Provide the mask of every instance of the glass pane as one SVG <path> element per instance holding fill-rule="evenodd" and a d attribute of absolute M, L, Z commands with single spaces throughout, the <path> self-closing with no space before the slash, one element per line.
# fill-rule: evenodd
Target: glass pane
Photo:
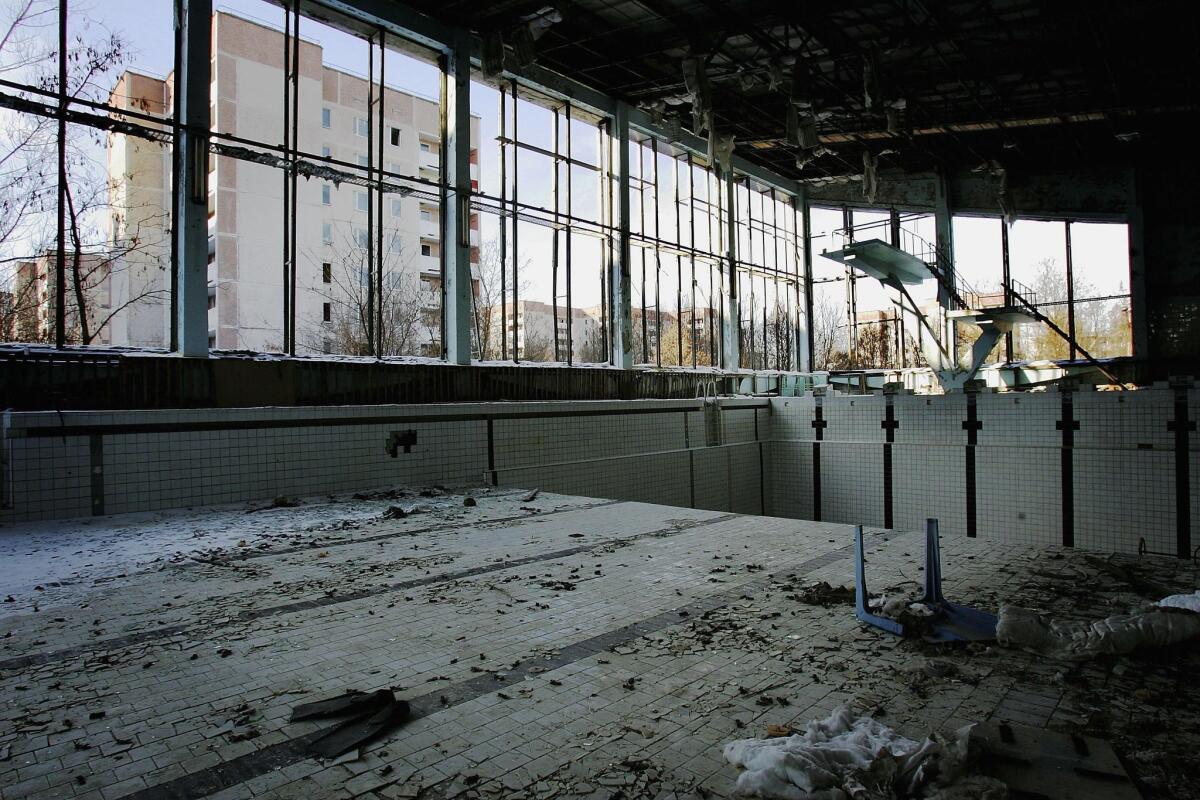
<path fill-rule="evenodd" d="M 504 335 L 506 324 L 505 309 L 502 302 L 503 263 L 500 242 L 500 218 L 493 214 L 480 214 L 480 243 L 474 301 L 474 334 L 476 346 L 476 357 L 485 360 L 500 360 L 508 350 Z"/>
<path fill-rule="evenodd" d="M 812 327 L 814 340 L 813 355 L 813 369 L 819 371 L 845 368 L 848 364 L 848 328 L 846 322 L 845 287 L 837 282 L 814 285 L 814 295 Z"/>
<path fill-rule="evenodd" d="M 955 277 L 959 288 L 966 302 L 976 307 L 996 306 L 1004 304 L 1003 283 L 1003 221 L 998 217 L 979 217 L 955 216 L 952 221 Z M 959 363 L 969 363 L 972 344 L 983 334 L 978 326 L 970 324 L 958 324 L 956 329 Z M 1002 341 L 989 356 L 988 363 L 1004 360 L 1006 351 Z"/>
<path fill-rule="evenodd" d="M 810 211 L 810 223 L 812 230 L 810 239 L 813 250 L 813 276 L 815 280 L 843 276 L 845 269 L 842 264 L 822 257 L 820 253 L 841 249 L 845 240 L 838 234 L 843 227 L 843 215 L 840 209 L 812 207 Z"/>
<path fill-rule="evenodd" d="M 602 256 L 604 239 L 572 232 L 570 236 L 571 254 L 568 261 L 571 279 L 572 337 L 572 360 L 577 363 L 607 363 L 609 359 L 606 334 L 606 315 L 604 305 L 605 288 Z"/>
<path fill-rule="evenodd" d="M 123 0 L 93 8 L 68 7 L 67 90 L 71 96 L 110 106 L 110 115 L 147 129 L 147 138 L 125 133 L 108 135 L 87 125 L 71 123 L 66 128 L 68 201 L 65 205 L 64 246 L 59 253 L 57 160 L 58 130 L 56 120 L 0 108 L 0 340 L 55 343 L 60 305 L 58 286 L 62 256 L 64 342 L 72 345 L 165 348 L 170 342 L 170 198 L 167 189 L 171 169 L 170 128 L 172 105 L 166 76 L 174 64 L 171 5 L 147 9 Z M 0 13 L 0 78 L 18 85 L 4 91 L 53 105 L 53 99 L 38 91 L 58 91 L 58 4 L 51 1 L 8 4 Z"/>
<path fill-rule="evenodd" d="M 1036 304 L 1040 312 L 1052 320 L 1061 330 L 1066 331 L 1068 326 L 1065 223 L 1061 221 L 1019 220 L 1010 227 L 1010 270 L 1014 290 Z M 1031 323 L 1017 326 L 1014 330 L 1014 357 L 1026 360 L 1061 359 L 1069 357 L 1069 344 L 1051 328 L 1043 323 Z"/>
<path fill-rule="evenodd" d="M 536 361 L 553 361 L 560 356 L 565 360 L 559 334 L 561 320 L 554 316 L 554 288 L 550 257 L 554 238 L 552 229 L 536 223 L 521 221 L 517 223 L 518 239 L 516 249 L 518 264 L 518 301 L 515 308 L 516 342 L 519 360 Z"/>
<path fill-rule="evenodd" d="M 1071 222 L 1072 267 L 1075 300 L 1129 293 L 1129 254 L 1128 225 L 1122 224 Z"/>
<path fill-rule="evenodd" d="M 679 302 L 681 273 L 679 267 L 679 258 L 675 255 L 666 253 L 661 256 L 658 282 L 660 325 L 661 363 L 665 366 L 677 366 L 683 364 L 682 339 L 682 330 L 680 326 Z"/>
<path fill-rule="evenodd" d="M 1095 358 L 1131 356 L 1132 336 L 1129 297 L 1114 299 L 1077 302 L 1075 306 L 1076 339 L 1079 345 Z"/>

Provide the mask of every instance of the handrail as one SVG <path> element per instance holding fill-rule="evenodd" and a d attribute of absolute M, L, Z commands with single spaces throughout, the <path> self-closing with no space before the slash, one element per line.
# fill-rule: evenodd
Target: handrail
<path fill-rule="evenodd" d="M 1070 336 L 1048 317 L 1043 314 L 1018 291 L 1010 288 L 1011 295 L 1023 305 L 1034 318 L 1045 324 L 1053 331 L 1070 344 L 1072 341 Z M 1112 382 L 1123 387 L 1125 385 L 1118 378 L 1089 353 L 1077 342 L 1073 343 L 1075 349 L 1091 364 Z"/>
<path fill-rule="evenodd" d="M 992 293 L 979 291 L 955 271 L 952 280 L 944 266 L 954 263 L 945 251 L 936 244 L 902 226 L 899 229 L 899 249 L 924 262 L 941 287 L 961 310 L 979 309 L 981 299 Z M 1036 307 L 1038 300 L 1036 292 L 1030 287 L 1010 277 L 1008 286 L 1019 292 L 1026 302 Z M 832 235 L 841 239 L 844 247 L 850 243 L 851 238 L 846 228 L 833 231 Z M 1006 291 L 1005 305 L 1011 305 Z M 855 232 L 863 230 L 863 226 L 856 226 Z"/>

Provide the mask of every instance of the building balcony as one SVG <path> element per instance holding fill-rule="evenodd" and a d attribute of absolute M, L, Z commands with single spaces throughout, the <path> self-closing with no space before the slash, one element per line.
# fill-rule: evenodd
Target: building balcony
<path fill-rule="evenodd" d="M 436 275 L 440 276 L 441 272 L 440 258 L 433 256 L 418 256 L 416 261 L 421 274 Z"/>
<path fill-rule="evenodd" d="M 437 240 L 440 238 L 440 224 L 434 220 L 421 220 L 419 226 L 419 233 L 422 238 Z"/>
<path fill-rule="evenodd" d="M 421 169 L 427 169 L 436 171 L 440 170 L 440 160 L 438 154 L 430 151 L 421 151 L 419 157 L 418 164 Z"/>

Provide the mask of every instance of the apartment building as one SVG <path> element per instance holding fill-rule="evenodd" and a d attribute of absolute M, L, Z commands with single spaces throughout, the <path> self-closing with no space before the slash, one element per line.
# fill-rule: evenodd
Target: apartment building
<path fill-rule="evenodd" d="M 81 253 L 77 259 L 72 252 L 66 262 L 68 284 L 65 300 L 64 326 L 66 343 L 102 346 L 125 345 L 126 341 L 114 340 L 113 333 L 128 330 L 124 325 L 117 326 L 110 323 L 115 316 L 113 287 L 121 281 L 113 276 L 113 261 L 107 253 Z M 15 262 L 13 288 L 0 295 L 0 319 L 6 339 L 25 342 L 48 342 L 54 340 L 57 311 L 55 286 L 57 259 L 55 252 L 46 252 L 33 259 Z M 83 314 L 80 313 L 79 295 L 83 297 Z M 80 291 L 76 292 L 74 284 L 77 276 Z"/>
<path fill-rule="evenodd" d="M 276 168 L 217 155 L 209 160 L 209 346 L 221 350 L 273 351 L 282 348 L 284 320 L 284 181 Z M 366 295 L 366 247 L 375 243 L 368 225 L 369 196 L 364 186 L 301 179 L 297 198 L 296 344 L 298 352 L 356 353 L 364 335 L 356 327 Z M 216 131 L 267 144 L 284 140 L 284 38 L 279 30 L 225 11 L 213 15 L 212 125 Z M 385 310 L 385 317 L 407 330 L 388 339 L 401 343 L 389 355 L 441 355 L 441 220 L 438 202 L 411 197 L 387 196 L 382 214 L 384 298 L 406 308 Z M 368 80 L 324 63 L 322 46 L 304 39 L 300 43 L 298 149 L 364 167 L 368 164 Z M 389 88 L 384 93 L 384 168 L 389 172 L 436 181 L 440 174 L 440 110 L 438 101 Z M 110 175 L 121 178 L 130 201 L 147 208 L 169 196 L 170 155 L 167 149 L 115 135 L 110 146 Z M 122 89 L 133 106 L 169 101 L 172 82 L 126 73 Z M 473 189 L 478 187 L 478 117 L 471 124 Z M 473 264 L 478 262 L 478 219 L 473 214 L 470 223 Z M 157 150 L 158 164 L 151 165 L 148 150 Z"/>
<path fill-rule="evenodd" d="M 515 334 L 519 356 L 526 360 L 556 360 L 567 361 L 568 348 L 573 348 L 575 360 L 588 361 L 601 360 L 599 309 L 570 308 L 560 305 L 556 310 L 551 304 L 530 300 L 519 300 L 515 307 L 507 306 L 508 322 L 504 335 L 504 343 L 510 348 Z M 491 308 L 492 330 L 498 332 L 490 337 L 488 358 L 498 358 L 501 347 L 499 333 L 503 318 L 501 306 Z"/>

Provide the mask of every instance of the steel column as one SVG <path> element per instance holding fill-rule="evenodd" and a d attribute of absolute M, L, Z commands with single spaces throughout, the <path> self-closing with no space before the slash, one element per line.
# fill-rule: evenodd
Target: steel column
<path fill-rule="evenodd" d="M 617 252 L 610 272 L 611 302 L 611 361 L 614 366 L 627 369 L 632 367 L 632 337 L 630 209 L 629 116 L 629 106 L 624 102 L 618 100 L 614 117 L 614 138 L 617 151 L 616 165 L 617 169 L 615 201 L 617 213 Z"/>
<path fill-rule="evenodd" d="M 722 350 L 723 367 L 728 370 L 736 370 L 740 368 L 740 344 L 739 340 L 740 322 L 738 287 L 736 269 L 737 258 L 736 227 L 736 204 L 734 171 L 726 168 L 724 178 L 727 210 L 726 227 L 726 256 L 728 281 L 727 304 L 724 320 Z"/>
<path fill-rule="evenodd" d="M 946 277 L 951 286 L 955 285 L 955 267 L 951 260 L 953 253 L 952 216 L 950 190 L 949 182 L 944 172 L 939 171 L 935 180 L 935 223 L 937 256 L 938 266 Z M 954 323 L 943 312 L 943 320 L 939 329 L 947 344 L 945 351 L 949 354 L 951 366 L 958 367 L 958 359 L 956 340 L 956 331 Z M 953 311 L 953 300 L 949 293 L 939 286 L 938 298 L 944 312 Z"/>
<path fill-rule="evenodd" d="M 1127 212 L 1128 232 L 1128 245 L 1130 269 L 1131 355 L 1136 358 L 1147 359 L 1152 355 L 1150 351 L 1147 294 L 1146 269 L 1144 253 L 1145 228 L 1142 201 L 1143 192 L 1141 173 L 1136 169 L 1130 169 L 1128 184 L 1129 188 L 1130 204 Z"/>
<path fill-rule="evenodd" d="M 176 0 L 175 23 L 179 33 L 181 74 L 176 78 L 175 112 L 179 127 L 175 145 L 180 151 L 181 191 L 175 191 L 175 233 L 177 237 L 174 269 L 178 290 L 177 325 L 180 356 L 206 357 L 208 353 L 207 245 L 208 171 L 207 167 L 210 96 L 210 65 L 212 0 Z"/>
<path fill-rule="evenodd" d="M 445 179 L 450 195 L 444 209 L 446 238 L 451 245 L 444 260 L 445 308 L 444 344 L 448 361 L 457 364 L 469 364 L 471 360 L 472 279 L 470 253 L 470 59 L 470 37 L 461 31 L 456 34 L 454 46 L 445 63 L 445 95 L 446 141 L 443 161 L 447 167 Z"/>
<path fill-rule="evenodd" d="M 800 223 L 803 227 L 803 231 L 797 230 L 797 244 L 802 243 L 805 325 L 803 354 L 800 360 L 800 371 L 808 371 L 814 369 L 813 362 L 815 350 L 815 334 L 812 322 L 813 316 L 813 278 L 811 224 L 811 210 L 806 191 L 798 198 L 801 214 Z"/>

